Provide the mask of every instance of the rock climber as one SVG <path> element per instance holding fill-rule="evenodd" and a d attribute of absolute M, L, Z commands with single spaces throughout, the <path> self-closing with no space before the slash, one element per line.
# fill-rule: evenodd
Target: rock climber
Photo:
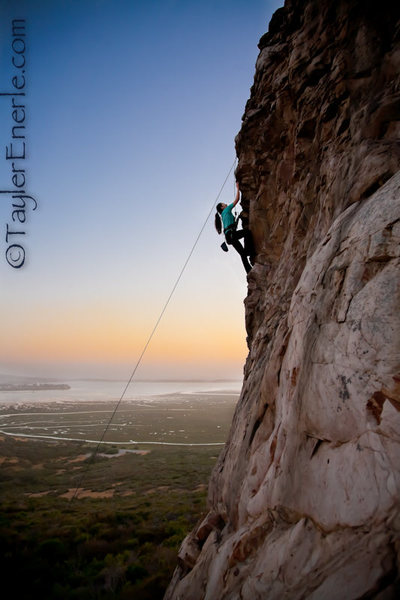
<path fill-rule="evenodd" d="M 247 273 L 251 270 L 253 262 L 247 258 L 254 255 L 251 233 L 247 229 L 237 230 L 237 223 L 233 214 L 232 213 L 232 209 L 236 206 L 239 201 L 240 195 L 239 185 L 236 181 L 236 193 L 235 200 L 229 205 L 221 202 L 217 204 L 215 218 L 215 226 L 219 235 L 222 230 L 222 225 L 227 245 L 232 245 L 239 254 L 240 254 L 243 265 Z M 244 247 L 239 240 L 244 237 Z M 227 251 L 225 244 L 222 244 L 222 248 Z"/>

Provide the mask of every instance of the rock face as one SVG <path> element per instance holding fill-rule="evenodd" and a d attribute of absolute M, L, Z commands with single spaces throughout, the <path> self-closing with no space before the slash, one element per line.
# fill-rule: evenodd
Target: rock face
<path fill-rule="evenodd" d="M 249 291 L 245 301 L 249 351 L 242 390 L 227 443 L 214 470 L 209 487 L 209 514 L 184 541 L 179 554 L 178 566 L 165 598 L 169 600 L 297 599 L 332 600 L 375 598 L 382 600 L 400 597 L 400 64 L 400 3 L 347 0 L 289 0 L 273 16 L 268 33 L 261 39 L 254 83 L 236 142 L 239 160 L 237 175 L 242 191 L 242 203 L 256 244 L 257 262 L 248 277 Z"/>

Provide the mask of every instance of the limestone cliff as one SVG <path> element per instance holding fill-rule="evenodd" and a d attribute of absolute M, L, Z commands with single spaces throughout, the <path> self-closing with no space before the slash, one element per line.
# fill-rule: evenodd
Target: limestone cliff
<path fill-rule="evenodd" d="M 400 39 L 399 3 L 349 0 L 289 0 L 274 14 L 267 33 L 260 41 L 254 83 L 236 142 L 239 160 L 237 174 L 243 195 L 242 201 L 256 245 L 257 261 L 248 278 L 249 290 L 245 301 L 249 351 L 243 387 L 226 446 L 220 456 L 209 486 L 209 514 L 185 540 L 179 554 L 179 564 L 166 595 L 166 600 L 291 599 L 331 600 L 399 597 L 400 535 Z"/>

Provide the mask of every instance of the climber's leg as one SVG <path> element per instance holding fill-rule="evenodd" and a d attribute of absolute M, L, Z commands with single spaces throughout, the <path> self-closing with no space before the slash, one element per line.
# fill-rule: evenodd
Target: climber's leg
<path fill-rule="evenodd" d="M 250 231 L 246 229 L 240 230 L 235 232 L 236 239 L 244 238 L 244 251 L 246 255 L 250 258 L 250 263 L 253 265 L 255 261 L 255 251 L 252 236 Z"/>
<path fill-rule="evenodd" d="M 251 270 L 251 266 L 247 258 L 245 250 L 241 244 L 237 239 L 245 236 L 243 231 L 235 232 L 229 232 L 226 237 L 227 243 L 233 246 L 238 253 L 240 254 L 243 265 L 247 273 Z"/>
<path fill-rule="evenodd" d="M 244 241 L 244 246 L 246 253 L 249 258 L 252 265 L 254 264 L 255 260 L 255 250 L 252 235 L 250 231 L 249 230 L 245 230 Z"/>

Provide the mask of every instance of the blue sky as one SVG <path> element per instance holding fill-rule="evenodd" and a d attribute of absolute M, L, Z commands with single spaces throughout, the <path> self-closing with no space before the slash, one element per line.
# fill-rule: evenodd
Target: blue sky
<path fill-rule="evenodd" d="M 254 75 L 258 39 L 267 29 L 270 16 L 282 3 L 268 0 L 204 1 L 57 0 L 3 2 L 0 11 L 0 90 L 9 91 L 12 72 L 11 19 L 26 18 L 26 188 L 39 202 L 36 212 L 28 211 L 24 241 L 27 261 L 21 269 L 12 269 L 5 260 L 5 228 L 11 217 L 11 197 L 0 197 L 0 265 L 3 342 L 0 354 L 0 371 L 59 376 L 126 376 L 144 344 L 235 157 L 234 143 Z M 144 361 L 141 377 L 240 377 L 246 353 L 243 300 L 246 294 L 246 277 L 238 255 L 233 251 L 223 254 L 211 218 Z M 12 132 L 10 98 L 0 97 L 0 190 L 10 184 L 10 161 L 5 161 L 5 149 Z M 221 198 L 225 203 L 233 200 L 234 181 L 230 176 Z"/>

